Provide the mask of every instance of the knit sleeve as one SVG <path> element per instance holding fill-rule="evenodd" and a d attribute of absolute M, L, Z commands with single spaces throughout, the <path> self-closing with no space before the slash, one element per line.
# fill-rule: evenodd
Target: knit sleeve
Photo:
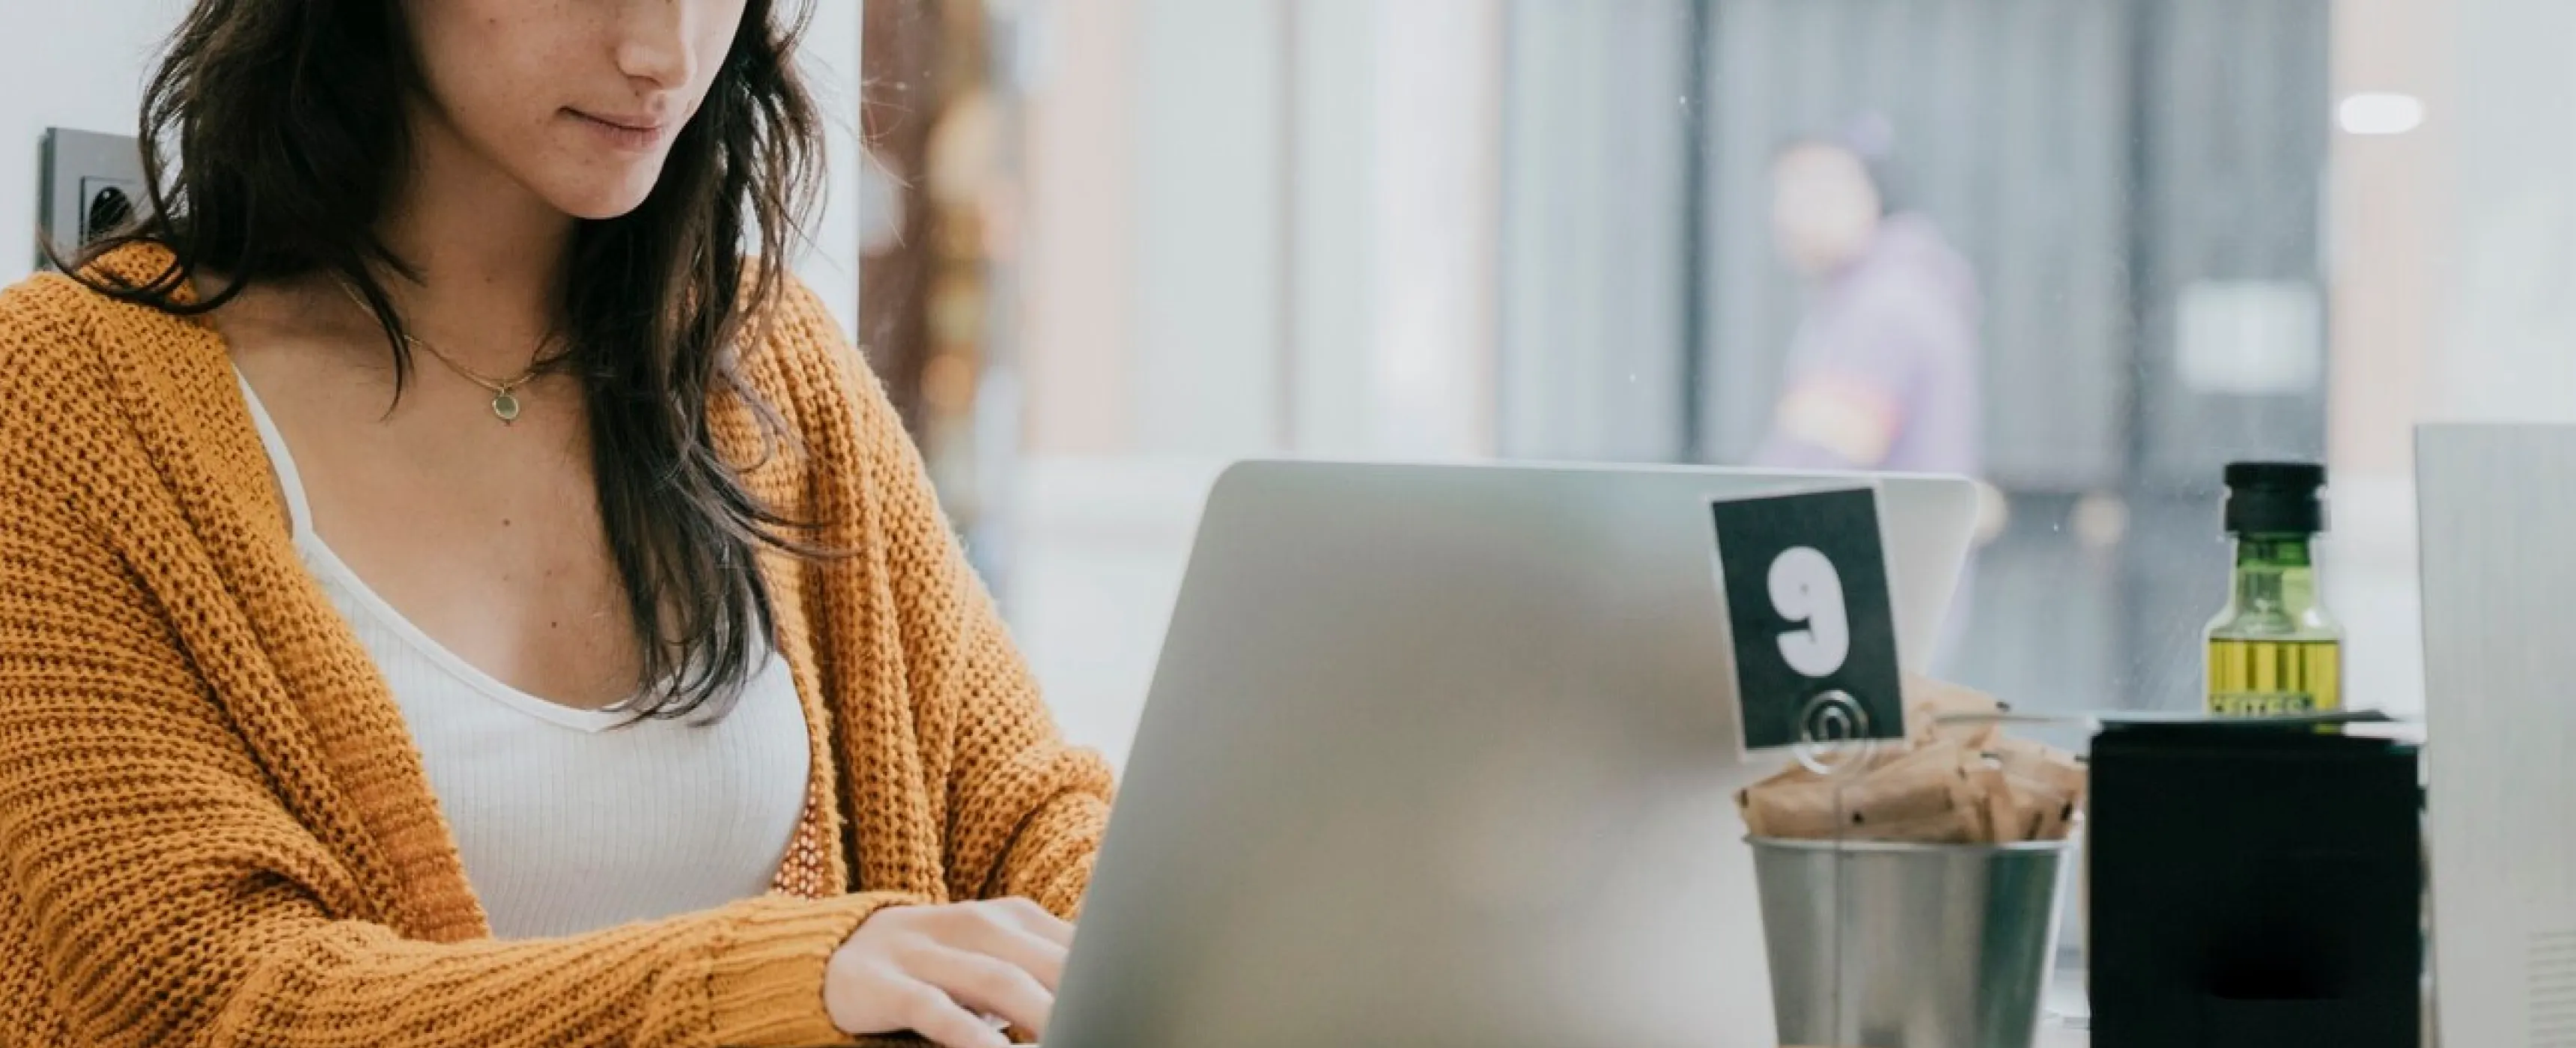
<path fill-rule="evenodd" d="M 84 1044 L 108 1046 L 499 1045 L 776 1046 L 840 1042 L 822 1007 L 823 970 L 830 953 L 873 910 L 906 900 L 885 894 L 816 902 L 766 897 L 687 916 L 563 939 L 439 944 L 407 940 L 385 925 L 337 918 L 325 899 L 346 894 L 347 875 L 264 784 L 261 763 L 210 697 L 129 571 L 34 499 L 13 499 L 0 520 L 0 854 L 13 892 L 30 919 L 57 1000 Z"/>
<path fill-rule="evenodd" d="M 7 959 L 36 965 L 70 1043 L 104 1046 L 632 1046 L 682 1048 L 840 1043 L 821 995 L 828 956 L 873 911 L 908 900 L 878 893 L 818 901 L 760 898 L 686 916 L 556 940 L 439 943 L 409 939 L 374 916 L 352 873 L 274 786 L 313 755 L 256 748 L 197 665 L 249 657 L 239 650 L 194 650 L 190 645 L 226 642 L 175 628 L 181 617 L 208 613 L 198 598 L 166 598 L 148 582 L 171 569 L 151 556 L 188 556 L 134 537 L 184 529 L 167 505 L 137 501 L 129 519 L 101 520 L 81 492 L 156 486 L 95 412 L 66 428 L 34 409 L 62 384 L 44 377 L 57 362 L 14 357 L 0 316 L 0 711 L 0 923 L 29 947 Z"/>
<path fill-rule="evenodd" d="M 944 858 L 951 894 L 960 898 L 1027 897 L 1068 918 L 1077 915 L 1107 821 L 1113 783 L 1106 763 L 1095 751 L 1066 745 L 1042 700 L 1038 686 L 935 499 L 918 455 L 881 393 L 866 398 L 861 415 L 877 465 L 882 526 L 896 580 L 907 658 L 927 767 L 943 768 L 951 827 Z"/>
<path fill-rule="evenodd" d="M 782 337 L 809 342 L 795 355 L 825 363 L 830 413 L 852 424 L 846 439 L 853 464 L 823 482 L 851 489 L 840 499 L 865 532 L 849 537 L 879 561 L 899 637 L 901 689 L 910 699 L 924 767 L 946 810 L 943 868 L 952 898 L 1026 897 L 1067 918 L 1077 916 L 1107 820 L 1114 782 L 1107 764 L 1095 751 L 1067 745 L 1041 698 L 1040 689 L 942 509 L 921 456 L 880 384 L 817 300 L 794 288 Z"/>

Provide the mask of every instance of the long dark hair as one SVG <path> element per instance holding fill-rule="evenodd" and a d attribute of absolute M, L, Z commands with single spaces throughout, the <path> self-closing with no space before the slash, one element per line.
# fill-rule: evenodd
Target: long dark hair
<path fill-rule="evenodd" d="M 822 156 L 820 120 L 792 62 L 809 10 L 794 0 L 749 0 L 742 26 L 701 108 L 677 136 L 664 172 L 647 200 L 630 215 L 580 223 L 568 255 L 564 365 L 583 379 L 600 510 L 643 656 L 640 694 L 624 709 L 659 718 L 720 714 L 731 705 L 765 647 L 775 605 L 755 562 L 767 547 L 810 554 L 790 533 L 793 525 L 759 502 L 713 445 L 707 407 L 715 393 L 742 398 L 777 438 L 778 419 L 740 380 L 732 353 L 782 290 L 781 262 L 800 235 Z M 424 83 L 400 0 L 199 0 L 170 41 L 146 90 L 140 121 L 149 209 L 63 267 L 100 293 L 187 316 L 217 310 L 254 283 L 321 274 L 349 282 L 371 306 L 394 357 L 398 394 L 412 365 L 401 319 L 376 273 L 418 274 L 375 234 L 408 165 L 407 103 Z M 90 262 L 136 243 L 167 247 L 173 261 L 152 279 L 129 282 Z M 201 271 L 228 281 L 200 298 L 191 291 Z"/>

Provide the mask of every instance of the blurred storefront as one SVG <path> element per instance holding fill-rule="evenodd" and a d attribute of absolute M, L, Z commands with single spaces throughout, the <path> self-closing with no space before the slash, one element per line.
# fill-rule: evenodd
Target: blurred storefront
<path fill-rule="evenodd" d="M 1071 731 L 1118 752 L 1143 694 L 1202 493 L 1225 461 L 1246 456 L 1740 462 L 1768 423 L 1800 297 L 1765 228 L 1764 171 L 1783 138 L 1873 111 L 1895 128 L 1909 203 L 1935 218 L 1976 268 L 1985 299 L 1983 460 L 2004 500 L 1954 674 L 2039 707 L 2176 707 L 2197 690 L 2193 644 L 2225 579 L 2214 506 L 2219 463 L 2254 456 L 2326 457 L 2337 468 L 2336 607 L 2352 619 L 2354 698 L 2404 708 L 2416 703 L 2406 428 L 2426 415 L 2576 414 L 2576 392 L 2498 376 L 2541 368 L 2548 262 L 2534 201 L 2568 199 L 2569 135 L 2533 133 L 2532 116 L 2576 105 L 2565 56 L 2576 14 L 2541 1 L 2226 0 L 1596 0 L 870 0 L 868 133 L 902 188 L 900 241 L 868 254 L 864 333 Z M 2341 105 L 2363 94 L 2414 106 L 2413 124 L 2341 124 Z M 2457 100 L 2471 79 L 2517 104 L 2468 111 Z M 2487 348 L 2454 359 L 2432 351 L 2464 337 Z"/>

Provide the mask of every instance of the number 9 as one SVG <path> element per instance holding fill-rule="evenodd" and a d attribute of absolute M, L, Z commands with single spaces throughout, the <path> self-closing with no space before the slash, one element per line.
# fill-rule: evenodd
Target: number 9
<path fill-rule="evenodd" d="M 1777 556 L 1768 573 L 1768 590 L 1775 609 L 1784 618 L 1805 628 L 1784 632 L 1778 639 L 1779 650 L 1791 668 L 1810 678 L 1822 678 L 1839 671 L 1848 656 L 1850 640 L 1844 593 L 1836 567 L 1824 554 L 1810 547 L 1795 547 Z"/>

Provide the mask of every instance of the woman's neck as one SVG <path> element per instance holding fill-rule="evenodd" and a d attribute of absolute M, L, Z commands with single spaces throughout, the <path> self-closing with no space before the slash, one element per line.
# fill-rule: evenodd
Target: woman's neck
<path fill-rule="evenodd" d="M 511 374 L 527 366 L 536 344 L 557 327 L 563 268 L 576 221 L 467 147 L 434 114 L 415 118 L 414 169 L 379 230 L 388 248 L 415 268 L 420 281 L 390 280 L 386 286 L 417 333 L 466 364 L 489 374 Z"/>

